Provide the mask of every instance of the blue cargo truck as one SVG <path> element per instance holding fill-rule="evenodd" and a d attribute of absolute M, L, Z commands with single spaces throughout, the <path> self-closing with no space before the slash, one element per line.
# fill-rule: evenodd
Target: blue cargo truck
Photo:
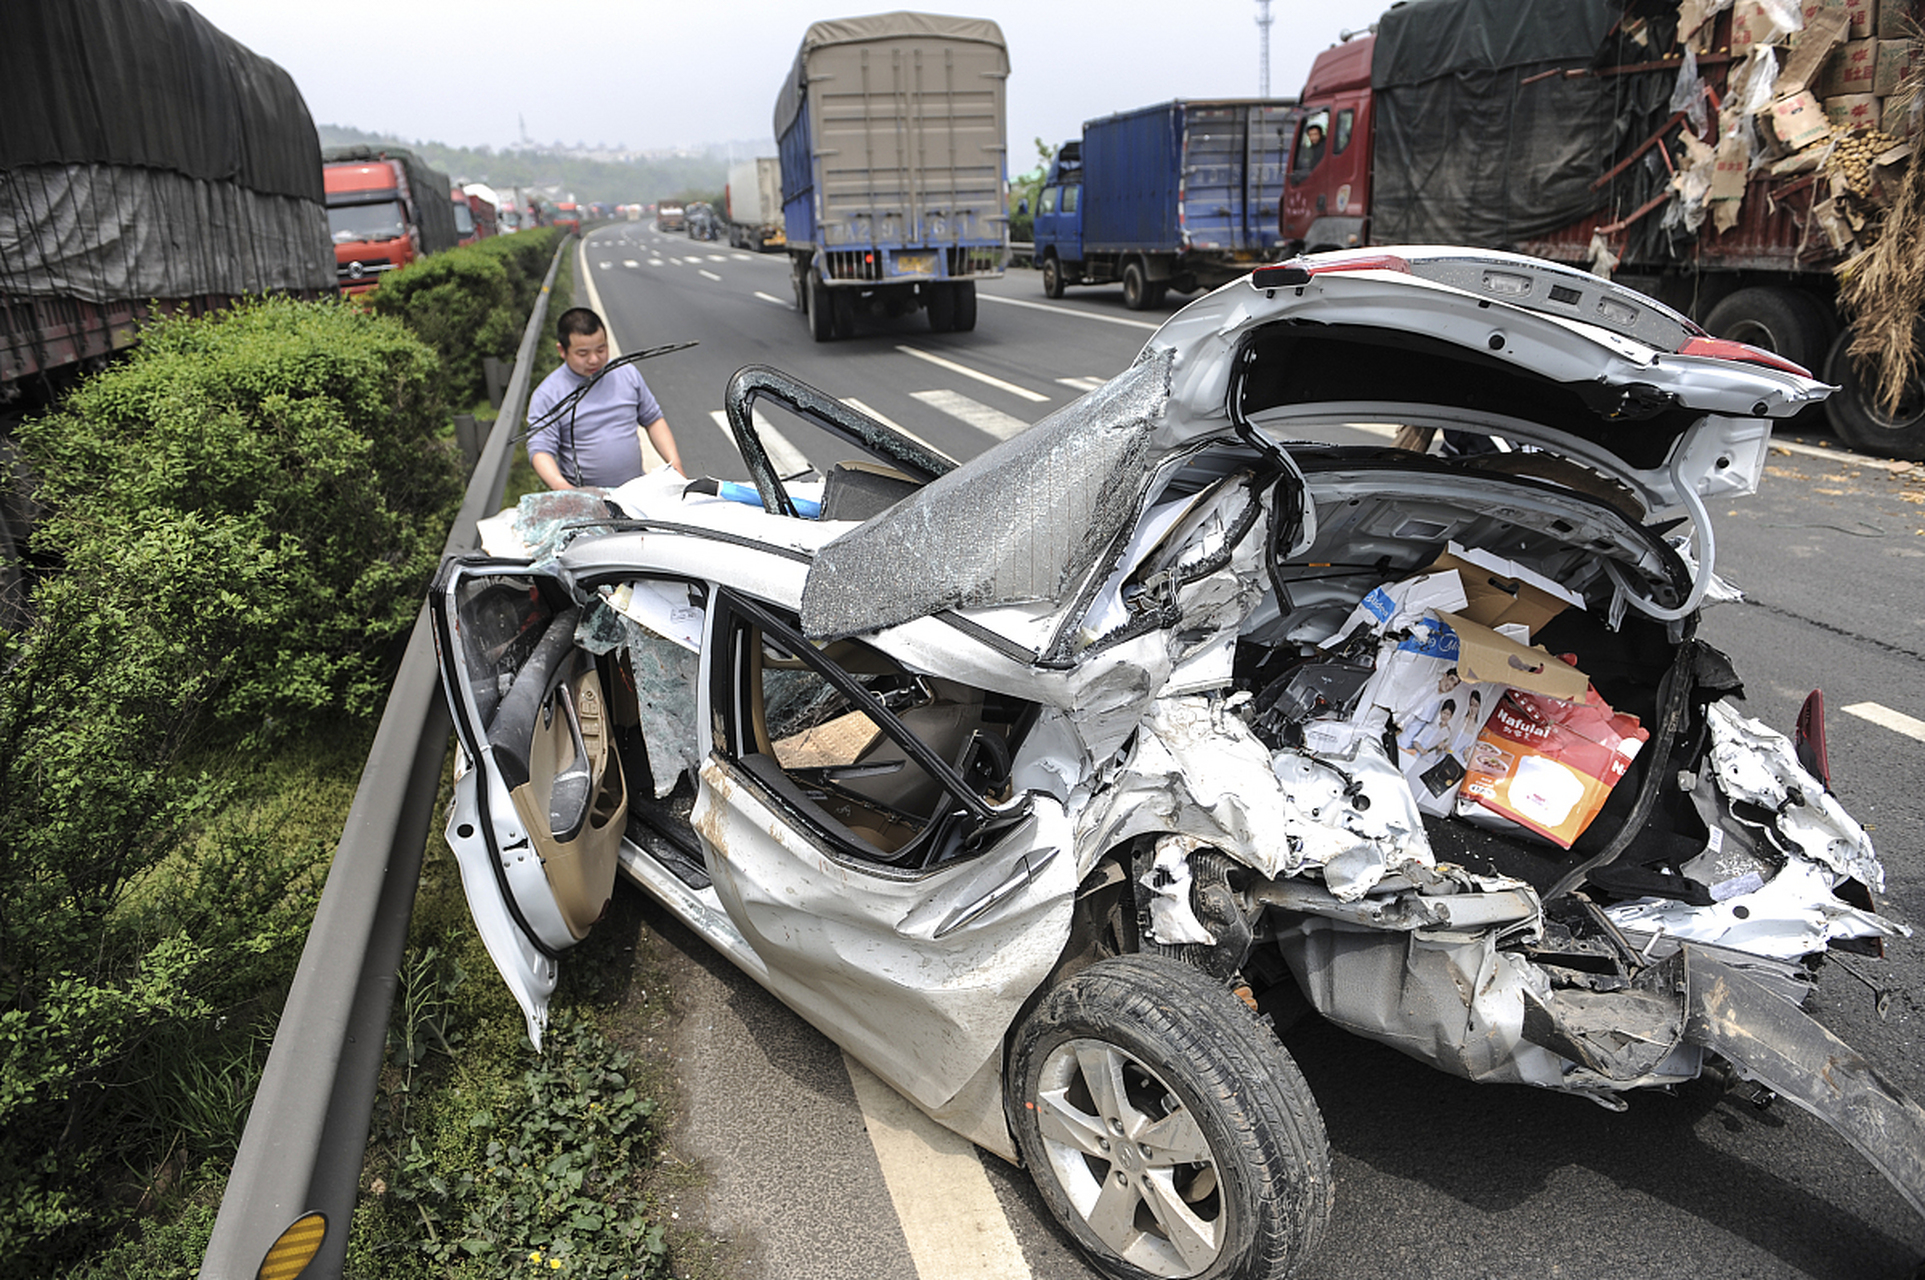
<path fill-rule="evenodd" d="M 1279 250 L 1278 208 L 1296 107 L 1292 98 L 1168 102 L 1086 122 L 1081 139 L 1064 142 L 1053 161 L 1034 216 L 1034 251 L 1048 297 L 1061 298 L 1067 285 L 1122 283 L 1126 305 L 1135 311 L 1159 304 L 1168 290 L 1185 293 L 1222 284 L 1276 258 Z"/>
<path fill-rule="evenodd" d="M 936 332 L 975 328 L 977 280 L 1001 277 L 1007 253 L 1005 98 L 1008 58 L 1000 28 L 992 21 L 903 12 L 811 24 L 778 98 L 773 119 L 780 161 L 783 216 L 795 297 L 816 342 L 852 335 L 858 314 L 899 316 L 921 309 Z"/>

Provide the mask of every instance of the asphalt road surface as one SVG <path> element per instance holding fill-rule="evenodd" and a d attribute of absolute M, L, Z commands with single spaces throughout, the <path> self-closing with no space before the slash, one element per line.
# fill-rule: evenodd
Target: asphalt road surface
<path fill-rule="evenodd" d="M 1828 1128 L 1784 1103 L 1760 1112 L 1701 1083 L 1676 1095 L 1638 1094 L 1617 1114 L 1582 1099 L 1516 1087 L 1471 1085 L 1307 1018 L 1284 1036 L 1324 1109 L 1339 1188 L 1332 1230 L 1305 1280 L 1464 1277 L 1510 1280 L 1676 1277 L 1698 1280 L 1861 1280 L 1908 1276 L 1925 1252 L 1925 1225 L 1879 1175 Z M 674 1067 L 681 1093 L 675 1145 L 705 1176 L 680 1216 L 723 1240 L 727 1274 L 776 1280 L 954 1280 L 966 1277 L 1081 1277 L 1093 1274 L 1049 1218 L 1022 1171 L 975 1150 L 928 1122 L 650 903 L 622 913 L 675 982 Z M 660 233 L 640 222 L 592 232 L 577 259 L 577 300 L 593 294 L 621 351 L 693 339 L 701 345 L 643 365 L 692 474 L 746 477 L 719 416 L 726 379 L 743 364 L 772 363 L 964 460 L 1121 370 L 1181 299 L 1149 313 L 1125 311 L 1118 288 L 1084 290 L 1048 303 L 1033 271 L 983 286 L 976 331 L 934 335 L 921 315 L 861 323 L 854 339 L 815 345 L 793 307 L 786 260 Z M 1870 830 L 1887 868 L 1889 911 L 1925 925 L 1925 504 L 1925 485 L 1844 453 L 1822 436 L 1783 431 L 1761 493 L 1717 510 L 1718 570 L 1749 598 L 1708 610 L 1702 634 L 1735 658 L 1753 715 L 1786 730 L 1812 686 L 1826 692 L 1835 791 Z M 1881 1021 L 1870 987 L 1828 964 L 1812 1011 L 1913 1097 L 1925 1097 L 1925 936 L 1854 966 L 1893 997 Z M 776 408 L 767 412 L 797 451 L 819 464 L 843 451 Z"/>

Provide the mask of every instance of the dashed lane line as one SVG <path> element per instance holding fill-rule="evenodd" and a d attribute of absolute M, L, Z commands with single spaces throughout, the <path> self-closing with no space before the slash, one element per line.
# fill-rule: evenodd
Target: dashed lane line
<path fill-rule="evenodd" d="M 721 282 L 722 277 L 706 269 L 698 269 L 698 274 L 714 282 Z"/>
<path fill-rule="evenodd" d="M 1045 311 L 1061 315 L 1154 331 L 1162 326 L 1157 323 L 1134 320 L 1100 313 L 1004 297 L 978 290 L 978 301 Z"/>
<path fill-rule="evenodd" d="M 660 266 L 665 265 L 664 260 L 658 257 L 647 260 L 650 266 Z"/>
<path fill-rule="evenodd" d="M 943 457 L 950 457 L 948 453 L 878 411 L 861 400 L 853 397 L 843 397 L 841 402 L 874 419 L 883 425 Z"/>
<path fill-rule="evenodd" d="M 806 456 L 775 428 L 758 410 L 751 415 L 758 434 L 778 476 L 789 477 L 813 470 Z M 734 444 L 734 435 L 725 410 L 711 410 L 710 415 L 716 426 Z"/>
<path fill-rule="evenodd" d="M 1051 397 L 1017 385 L 962 364 L 907 345 L 898 345 L 897 350 L 954 372 L 1036 403 L 1047 402 Z"/>
<path fill-rule="evenodd" d="M 761 291 L 757 291 L 752 295 L 761 300 L 787 308 L 792 306 L 790 301 L 769 294 Z"/>
<path fill-rule="evenodd" d="M 1103 380 L 1093 377 L 1083 376 L 1085 377 L 1061 377 L 1056 379 L 1056 383 L 1084 392 L 1095 390 L 1103 385 Z"/>
<path fill-rule="evenodd" d="M 933 1122 L 845 1052 L 843 1059 L 881 1172 L 901 1225 L 913 1265 L 922 1280 L 1025 1280 L 1033 1275 L 972 1144 Z"/>
<path fill-rule="evenodd" d="M 1861 702 L 1841 708 L 1844 712 L 1925 743 L 1925 721 L 1923 721 L 1873 702 Z"/>
<path fill-rule="evenodd" d="M 910 393 L 913 399 L 960 420 L 972 427 L 1004 441 L 1028 429 L 1029 424 L 1013 416 L 950 390 L 929 390 Z"/>
<path fill-rule="evenodd" d="M 727 256 L 722 254 L 712 253 L 707 255 L 709 261 L 724 262 L 728 260 Z"/>
<path fill-rule="evenodd" d="M 730 256 L 735 260 L 742 261 L 754 261 L 753 256 L 745 253 L 735 253 Z"/>
<path fill-rule="evenodd" d="M 639 268 L 641 264 L 639 261 L 632 259 L 624 259 L 622 265 L 627 268 Z"/>

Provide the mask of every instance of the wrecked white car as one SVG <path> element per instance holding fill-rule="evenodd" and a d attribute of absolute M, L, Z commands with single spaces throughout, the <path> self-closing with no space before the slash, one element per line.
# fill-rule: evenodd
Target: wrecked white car
<path fill-rule="evenodd" d="M 1818 722 L 1793 741 L 1743 715 L 1729 663 L 1694 636 L 1700 605 L 1721 591 L 1707 506 L 1756 487 L 1771 428 L 1828 390 L 1770 354 L 1709 338 L 1682 317 L 1607 281 L 1537 260 L 1456 249 L 1316 256 L 1262 269 L 1186 307 L 1108 384 L 963 466 L 776 371 L 744 368 L 726 396 L 746 482 L 647 476 L 609 494 L 527 502 L 524 555 L 450 559 L 431 603 L 461 755 L 449 834 L 481 934 L 540 1040 L 559 959 L 601 916 L 619 869 L 786 1003 L 941 1123 L 1033 1172 L 1045 1201 L 1099 1267 L 1117 1276 L 1285 1277 L 1316 1248 L 1333 1196 L 1325 1131 L 1301 1075 L 1259 1011 L 1300 1007 L 1464 1078 L 1575 1092 L 1617 1108 L 1624 1092 L 1714 1074 L 1774 1090 L 1831 1123 L 1925 1212 L 1925 1113 L 1798 1008 L 1828 947 L 1872 952 L 1905 929 L 1879 912 L 1882 870 L 1865 834 L 1828 791 Z M 1478 431 L 1523 448 L 1468 461 L 1302 441 L 1318 427 L 1354 422 Z M 822 475 L 778 477 L 752 425 L 758 401 L 799 412 L 863 455 Z"/>

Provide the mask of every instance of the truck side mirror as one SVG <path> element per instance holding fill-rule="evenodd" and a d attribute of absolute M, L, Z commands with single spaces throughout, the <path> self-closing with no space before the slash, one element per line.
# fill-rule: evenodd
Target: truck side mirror
<path fill-rule="evenodd" d="M 1027 198 L 1020 199 L 1016 211 L 1018 215 L 1027 215 L 1029 211 Z"/>

